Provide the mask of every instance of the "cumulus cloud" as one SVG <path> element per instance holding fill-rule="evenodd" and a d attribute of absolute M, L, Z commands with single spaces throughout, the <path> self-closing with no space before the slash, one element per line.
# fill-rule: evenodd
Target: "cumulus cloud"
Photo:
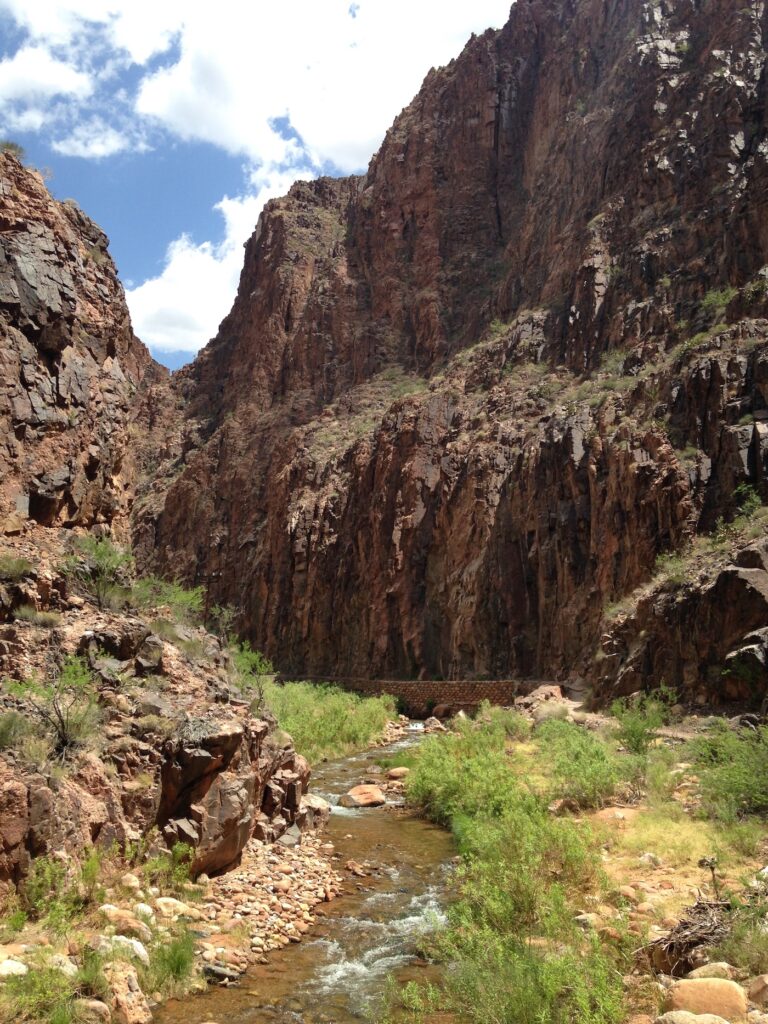
<path fill-rule="evenodd" d="M 241 248 L 267 195 L 285 191 L 293 179 L 333 169 L 348 173 L 364 169 L 394 117 L 412 98 L 430 67 L 444 64 L 459 53 L 470 34 L 505 22 L 511 0 L 473 0 L 473 4 L 446 4 L 440 0 L 294 0 L 244 2 L 237 0 L 51 0 L 0 0 L 0 13 L 12 17 L 25 36 L 19 51 L 0 62 L 0 113 L 7 128 L 22 131 L 46 130 L 58 154 L 101 160 L 129 148 L 159 147 L 174 139 L 208 142 L 248 162 L 252 176 L 241 196 L 224 197 L 217 207 L 226 222 L 224 243 L 196 242 L 184 234 L 169 245 L 162 273 L 127 292 L 138 334 L 157 349 L 196 349 L 212 335 L 231 304 L 241 264 Z"/>
<path fill-rule="evenodd" d="M 93 87 L 90 76 L 78 70 L 69 64 L 56 58 L 45 47 L 28 45 L 20 49 L 11 57 L 0 61 L 0 103 L 6 104 L 12 101 L 31 101 L 65 95 L 82 99 L 90 95 Z"/>
<path fill-rule="evenodd" d="M 243 245 L 252 232 L 264 203 L 270 198 L 285 194 L 295 176 L 290 172 L 253 175 L 253 193 L 242 197 L 224 197 L 215 207 L 225 219 L 225 239 L 219 246 L 206 241 L 197 245 L 185 234 L 168 246 L 163 270 L 159 275 L 126 292 L 136 334 L 154 349 L 164 352 L 194 352 L 215 335 L 219 324 L 231 307 L 243 261 Z"/>

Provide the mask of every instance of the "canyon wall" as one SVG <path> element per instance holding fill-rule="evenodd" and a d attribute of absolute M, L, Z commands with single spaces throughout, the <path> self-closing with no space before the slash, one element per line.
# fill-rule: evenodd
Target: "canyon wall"
<path fill-rule="evenodd" d="M 183 436 L 160 465 L 133 521 L 137 549 L 144 560 L 210 588 L 211 600 L 237 608 L 239 628 L 291 674 L 444 678 L 585 675 L 607 692 L 617 688 L 622 656 L 605 658 L 606 607 L 652 580 L 656 558 L 739 511 L 733 490 L 744 481 L 762 489 L 768 299 L 768 127 L 766 123 L 766 8 L 762 2 L 670 0 L 518 0 L 504 29 L 472 38 L 456 61 L 429 73 L 418 96 L 398 117 L 363 177 L 297 183 L 285 198 L 268 203 L 248 244 L 237 298 L 218 335 L 173 384 L 187 411 Z M 686 661 L 689 676 L 701 667 L 694 653 Z"/>

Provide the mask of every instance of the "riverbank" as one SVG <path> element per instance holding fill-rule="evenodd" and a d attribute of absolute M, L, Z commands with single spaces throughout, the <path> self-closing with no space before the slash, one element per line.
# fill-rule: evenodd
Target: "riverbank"
<path fill-rule="evenodd" d="M 763 1024 L 763 972 L 768 972 L 766 845 L 764 765 L 768 749 L 766 731 L 719 719 L 688 718 L 662 696 L 616 706 L 612 715 L 589 715 L 550 688 L 512 710 L 486 708 L 475 721 L 455 721 L 450 735 L 429 739 L 408 762 L 408 800 L 455 834 L 463 860 L 447 926 L 428 944 L 429 955 L 444 968 L 437 984 L 413 984 L 397 991 L 376 1022 L 449 1020 L 470 1024 L 496 1021 L 609 1024 L 651 1024 L 664 1010 L 706 1012 L 732 1022 Z M 704 1024 L 683 1017 L 664 1024 Z"/>

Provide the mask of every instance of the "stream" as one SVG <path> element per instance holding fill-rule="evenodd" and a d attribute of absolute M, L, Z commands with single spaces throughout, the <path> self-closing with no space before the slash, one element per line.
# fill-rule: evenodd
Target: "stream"
<path fill-rule="evenodd" d="M 334 863 L 342 865 L 349 859 L 372 864 L 371 874 L 363 879 L 346 875 L 345 894 L 317 908 L 321 915 L 302 943 L 269 954 L 269 963 L 251 968 L 238 985 L 230 988 L 211 988 L 203 994 L 168 1003 L 155 1013 L 158 1024 L 201 1024 L 210 1020 L 226 1024 L 348 1024 L 373 1019 L 367 1012 L 383 992 L 391 976 L 399 983 L 435 976 L 437 969 L 417 958 L 418 939 L 441 921 L 448 896 L 448 881 L 455 849 L 450 834 L 404 808 L 343 809 L 337 799 L 366 776 L 375 757 L 390 755 L 420 741 L 421 734 L 414 725 L 412 732 L 392 745 L 315 766 L 310 789 L 333 804 L 330 820 L 323 834 L 340 857 Z"/>

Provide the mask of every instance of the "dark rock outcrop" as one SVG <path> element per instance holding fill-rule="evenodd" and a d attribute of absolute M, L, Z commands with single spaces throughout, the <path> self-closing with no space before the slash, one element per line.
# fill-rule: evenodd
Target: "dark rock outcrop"
<path fill-rule="evenodd" d="M 364 177 L 296 184 L 285 198 L 269 202 L 248 245 L 237 299 L 218 336 L 173 383 L 188 418 L 183 438 L 162 463 L 133 523 L 140 558 L 208 586 L 212 600 L 236 607 L 240 629 L 292 674 L 436 678 L 582 675 L 610 690 L 597 663 L 606 606 L 650 580 L 657 557 L 735 513 L 734 487 L 748 481 L 766 495 L 765 346 L 768 339 L 768 129 L 766 107 L 766 12 L 763 4 L 574 0 L 518 0 L 504 29 L 473 38 L 455 62 L 428 75 L 418 96 L 398 117 Z M 670 684 L 728 654 L 725 643 L 683 656 L 678 643 Z M 658 681 L 659 666 L 640 658 L 632 686 Z"/>

